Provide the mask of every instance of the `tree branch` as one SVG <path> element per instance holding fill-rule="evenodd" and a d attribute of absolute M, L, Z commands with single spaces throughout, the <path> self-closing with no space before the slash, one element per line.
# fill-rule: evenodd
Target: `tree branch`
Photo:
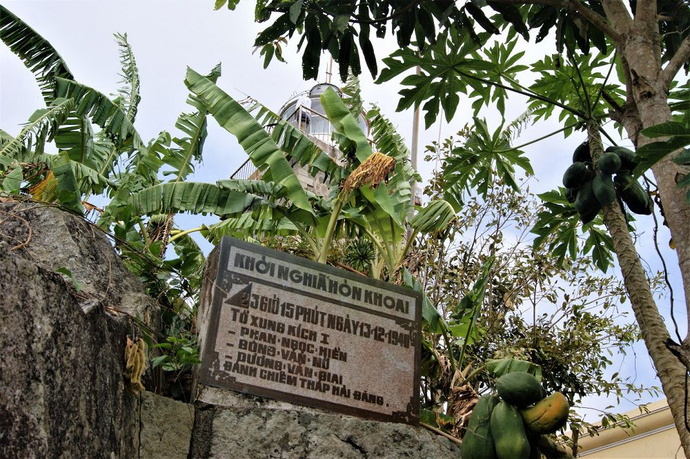
<path fill-rule="evenodd" d="M 673 339 L 669 337 L 666 341 L 665 344 L 668 349 L 673 355 L 677 357 L 682 364 L 690 371 L 690 350 L 685 343 L 680 344 L 676 343 Z"/>
<path fill-rule="evenodd" d="M 655 28 L 658 21 L 657 12 L 657 0 L 637 0 L 636 4 L 635 13 L 635 23 L 638 24 L 643 22 L 649 24 L 654 24 Z"/>
<path fill-rule="evenodd" d="M 620 41 L 633 25 L 633 20 L 628 10 L 621 0 L 602 0 L 602 5 L 611 28 L 616 31 L 616 36 L 610 35 L 613 38 L 617 45 L 621 44 Z"/>
<path fill-rule="evenodd" d="M 665 89 L 668 90 L 672 81 L 681 68 L 690 58 L 690 35 L 687 35 L 674 55 L 662 71 L 660 77 Z"/>

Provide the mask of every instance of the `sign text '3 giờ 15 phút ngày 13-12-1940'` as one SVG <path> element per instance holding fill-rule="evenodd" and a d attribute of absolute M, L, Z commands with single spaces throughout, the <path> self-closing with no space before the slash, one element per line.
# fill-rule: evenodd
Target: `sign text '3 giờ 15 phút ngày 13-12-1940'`
<path fill-rule="evenodd" d="M 419 413 L 419 385 L 421 294 L 411 289 L 379 281 L 281 252 L 225 237 L 219 246 L 217 270 L 211 304 L 201 306 L 211 308 L 200 326 L 204 328 L 199 383 L 373 419 L 417 424 Z"/>

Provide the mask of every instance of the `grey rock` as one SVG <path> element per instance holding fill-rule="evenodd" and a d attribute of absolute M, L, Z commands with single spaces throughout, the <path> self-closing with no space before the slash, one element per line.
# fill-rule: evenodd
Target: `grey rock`
<path fill-rule="evenodd" d="M 154 302 L 145 296 L 142 285 L 127 272 L 104 235 L 80 218 L 40 203 L 5 201 L 0 203 L 0 347 L 4 351 L 0 363 L 0 458 L 136 458 L 138 453 L 139 423 L 139 399 L 126 388 L 124 377 L 124 352 L 127 336 L 135 336 L 138 331 L 129 315 L 134 315 L 151 325 L 157 315 Z M 65 266 L 84 287 L 78 292 L 69 278 L 54 271 Z"/>
<path fill-rule="evenodd" d="M 126 269 L 104 233 L 97 227 L 72 214 L 41 203 L 12 201 L 0 202 L 0 241 L 4 241 L 13 252 L 47 271 L 53 272 L 59 268 L 66 268 L 71 272 L 73 279 L 81 285 L 79 296 L 83 299 L 95 298 L 102 301 L 105 305 L 135 317 L 155 329 L 158 322 L 158 310 L 154 301 L 148 296 L 139 280 Z"/>
<path fill-rule="evenodd" d="M 224 406 L 198 402 L 190 454 L 190 458 L 222 458 L 233 457 L 291 459 L 314 458 L 326 459 L 335 458 L 349 459 L 376 458 L 435 458 L 440 459 L 460 457 L 458 445 L 425 429 L 402 424 L 372 421 L 274 401 L 226 391 L 224 398 L 229 406 Z"/>
<path fill-rule="evenodd" d="M 187 404 L 154 394 L 150 392 L 145 392 L 142 397 L 140 443 L 140 452 L 139 459 L 187 459 L 194 419 L 194 405 Z"/>
<path fill-rule="evenodd" d="M 0 458 L 68 458 L 135 457 L 138 447 L 137 422 L 138 398 L 125 389 L 123 350 L 127 335 L 132 333 L 130 326 L 123 318 L 114 318 L 105 313 L 102 307 L 92 308 L 88 314 L 83 312 L 73 290 L 61 275 L 48 271 L 9 251 L 6 246 L 0 248 L 0 286 L 2 293 L 0 304 L 0 347 L 4 351 L 0 363 Z"/>

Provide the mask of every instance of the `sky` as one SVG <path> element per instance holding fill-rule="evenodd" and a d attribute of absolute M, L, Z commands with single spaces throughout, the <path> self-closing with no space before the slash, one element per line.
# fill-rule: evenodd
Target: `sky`
<path fill-rule="evenodd" d="M 316 82 L 302 80 L 301 63 L 296 51 L 296 41 L 290 43 L 285 53 L 288 64 L 275 62 L 263 70 L 263 60 L 252 46 L 255 35 L 264 27 L 253 22 L 254 1 L 242 0 L 235 11 L 213 9 L 214 0 L 3 0 L 3 5 L 16 14 L 52 43 L 65 60 L 76 79 L 106 94 L 116 94 L 121 79 L 118 49 L 113 33 L 126 33 L 135 55 L 141 81 L 141 100 L 135 124 L 144 142 L 154 138 L 163 130 L 176 134 L 174 124 L 179 114 L 192 110 L 185 102 L 188 92 L 183 82 L 187 66 L 205 75 L 220 61 L 223 73 L 217 85 L 238 100 L 250 95 L 275 111 L 297 93 L 311 88 Z M 12 134 L 17 134 L 30 115 L 44 104 L 33 76 L 5 45 L 0 45 L 0 128 Z M 543 192 L 559 186 L 563 172 L 570 163 L 572 152 L 584 138 L 583 132 L 566 139 L 558 135 L 525 148 L 537 175 L 528 182 L 532 192 Z M 204 149 L 204 162 L 193 177 L 195 181 L 213 182 L 228 177 L 248 158 L 232 136 L 210 119 L 208 136 Z M 379 105 L 410 144 L 413 112 L 395 113 L 398 100 L 399 81 L 376 86 L 365 68 L 361 78 L 363 100 Z M 451 124 L 441 122 L 420 133 L 420 172 L 425 180 L 430 178 L 434 165 L 422 162 L 424 146 L 455 133 L 471 120 L 471 103 L 463 100 Z M 635 347 L 636 355 L 621 361 L 621 367 L 611 369 L 638 375 L 645 385 L 655 384 L 648 356 L 642 345 Z M 651 242 L 651 228 L 648 222 L 641 221 L 638 245 L 641 255 L 650 268 L 657 269 L 658 260 Z M 516 144 L 522 144 L 559 128 L 556 119 L 525 130 Z M 511 121 L 526 109 L 525 99 L 515 98 L 508 106 L 506 118 Z M 375 42 L 378 57 L 383 58 L 397 47 L 392 40 Z M 199 226 L 199 217 L 179 216 L 175 221 L 183 229 Z M 682 298 L 677 298 L 676 311 L 683 335 L 686 319 Z M 492 131 L 499 125 L 500 119 L 494 111 L 486 117 Z M 676 270 L 672 275 L 677 297 L 683 295 Z M 667 261 L 673 270 L 677 268 L 675 255 L 666 250 Z M 536 61 L 544 52 L 531 55 L 528 47 L 527 60 Z M 318 81 L 326 81 L 324 63 Z M 204 250 L 209 252 L 211 245 L 200 241 Z M 662 311 L 668 312 L 666 301 L 661 300 Z M 669 239 L 667 234 L 661 236 L 662 245 Z M 621 404 L 622 411 L 629 409 L 630 404 Z M 604 403 L 593 398 L 592 405 Z M 338 77 L 334 74 L 333 83 L 338 84 Z"/>

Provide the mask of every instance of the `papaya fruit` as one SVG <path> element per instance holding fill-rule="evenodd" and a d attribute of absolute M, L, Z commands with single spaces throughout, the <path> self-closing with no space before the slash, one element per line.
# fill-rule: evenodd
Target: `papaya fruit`
<path fill-rule="evenodd" d="M 543 398 L 541 385 L 537 379 L 531 374 L 523 372 L 514 372 L 505 374 L 496 380 L 496 388 L 499 395 L 505 402 L 520 408 L 530 406 Z"/>
<path fill-rule="evenodd" d="M 491 395 L 480 397 L 470 416 L 467 429 L 462 441 L 461 452 L 462 459 L 495 459 L 497 458 L 490 426 L 490 422 L 491 416 L 495 407 L 499 402 L 498 398 Z"/>
<path fill-rule="evenodd" d="M 490 425 L 494 441 L 496 454 L 499 459 L 529 459 L 530 455 L 530 446 L 521 415 L 516 407 L 502 400 L 494 409 L 491 418 Z"/>
<path fill-rule="evenodd" d="M 565 196 L 567 201 L 572 204 L 575 201 L 577 193 L 577 189 L 573 188 L 566 188 L 565 192 Z"/>
<path fill-rule="evenodd" d="M 536 434 L 530 431 L 526 427 L 525 431 L 529 442 L 530 448 L 530 454 L 529 459 L 542 459 L 542 455 L 539 446 L 539 440 L 541 436 L 540 434 Z"/>
<path fill-rule="evenodd" d="M 592 182 L 592 190 L 596 198 L 602 206 L 605 205 L 609 205 L 615 201 L 616 197 L 616 190 L 611 175 L 600 173 L 595 176 Z"/>
<path fill-rule="evenodd" d="M 592 182 L 588 182 L 579 189 L 574 203 L 573 204 L 583 224 L 589 223 L 591 221 L 595 218 L 601 209 L 601 204 L 594 194 L 592 187 Z"/>
<path fill-rule="evenodd" d="M 532 407 L 520 410 L 520 414 L 528 430 L 537 434 L 544 434 L 553 433 L 564 426 L 567 420 L 570 406 L 565 396 L 559 392 L 554 392 L 553 394 L 545 398 L 537 403 Z"/>
<path fill-rule="evenodd" d="M 622 199 L 631 211 L 637 214 L 646 215 L 651 215 L 653 208 L 653 203 L 650 197 L 644 188 L 630 174 L 624 173 L 618 173 L 614 179 L 614 183 L 617 191 Z"/>
<path fill-rule="evenodd" d="M 563 176 L 563 185 L 567 188 L 578 188 L 588 181 L 592 179 L 594 175 L 584 162 L 575 162 L 567 168 Z"/>
<path fill-rule="evenodd" d="M 576 148 L 573 155 L 573 162 L 587 162 L 591 163 L 592 159 L 591 155 L 588 141 L 585 141 Z"/>
<path fill-rule="evenodd" d="M 604 154 L 597 160 L 597 166 L 600 172 L 608 175 L 614 174 L 619 171 L 622 165 L 622 162 L 620 158 L 617 154 L 610 152 Z"/>
<path fill-rule="evenodd" d="M 637 164 L 635 157 L 635 153 L 633 151 L 623 147 L 615 146 L 611 146 L 606 149 L 606 152 L 613 153 L 619 157 L 621 161 L 621 166 L 619 170 L 626 172 L 630 172 L 634 169 Z"/>

